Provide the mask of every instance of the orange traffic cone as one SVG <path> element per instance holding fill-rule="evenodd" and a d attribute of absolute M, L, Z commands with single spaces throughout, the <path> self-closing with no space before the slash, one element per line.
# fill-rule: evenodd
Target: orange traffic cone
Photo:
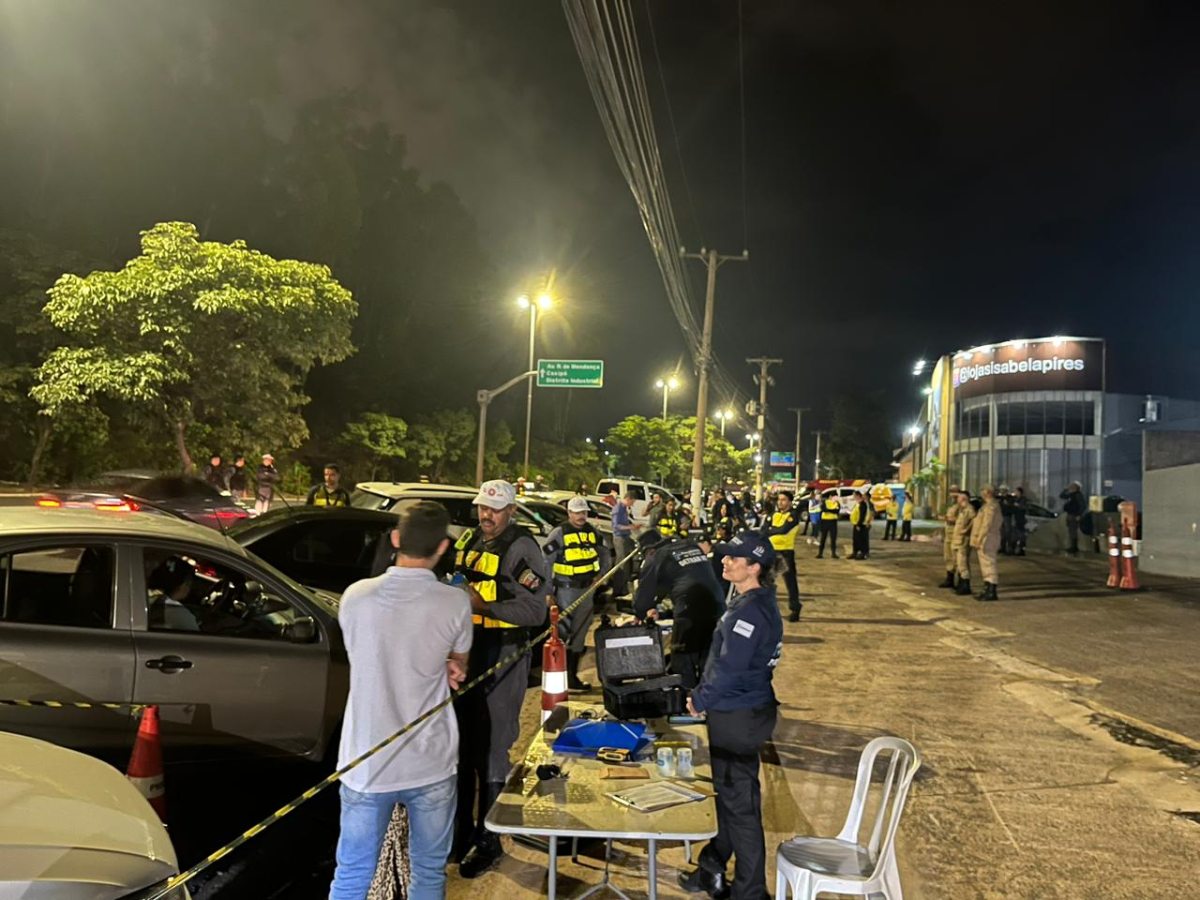
<path fill-rule="evenodd" d="M 1123 528 L 1122 545 L 1122 573 L 1119 584 L 1120 590 L 1130 590 L 1134 591 L 1141 590 L 1137 574 L 1134 535 L 1134 530 L 1127 525 Z"/>
<path fill-rule="evenodd" d="M 159 729 L 158 706 L 152 705 L 144 708 L 126 776 L 157 812 L 161 820 L 166 821 L 165 789 L 162 750 Z"/>
<path fill-rule="evenodd" d="M 1109 588 L 1117 588 L 1120 581 L 1120 565 L 1121 553 L 1118 542 L 1119 540 L 1115 532 L 1111 531 L 1108 536 L 1109 552 L 1109 575 L 1106 583 Z"/>
<path fill-rule="evenodd" d="M 543 646 L 542 677 L 542 709 L 541 722 L 545 722 L 558 704 L 567 701 L 568 695 L 566 664 L 566 647 L 558 635 L 559 610 L 556 605 L 550 607 L 551 623 L 551 634 Z"/>

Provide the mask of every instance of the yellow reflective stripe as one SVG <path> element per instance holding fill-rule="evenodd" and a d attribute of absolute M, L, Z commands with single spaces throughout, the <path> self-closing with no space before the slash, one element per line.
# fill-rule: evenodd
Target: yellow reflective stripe
<path fill-rule="evenodd" d="M 599 571 L 599 564 L 597 560 L 589 563 L 574 565 L 566 563 L 556 563 L 553 568 L 555 574 L 570 576 Z"/>
<path fill-rule="evenodd" d="M 567 561 L 596 559 L 598 555 L 594 548 L 567 548 L 564 552 L 564 557 Z"/>
<path fill-rule="evenodd" d="M 594 532 L 564 532 L 563 537 L 564 545 L 584 543 L 595 545 L 596 541 Z"/>

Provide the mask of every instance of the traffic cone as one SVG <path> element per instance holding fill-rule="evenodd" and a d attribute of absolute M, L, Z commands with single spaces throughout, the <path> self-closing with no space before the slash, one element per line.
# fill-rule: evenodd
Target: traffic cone
<path fill-rule="evenodd" d="M 1120 590 L 1130 590 L 1135 591 L 1141 589 L 1138 581 L 1136 567 L 1136 559 L 1134 548 L 1133 530 L 1127 525 L 1123 527 L 1122 544 L 1122 573 L 1119 584 Z"/>
<path fill-rule="evenodd" d="M 127 772 L 127 778 L 146 799 L 158 814 L 162 821 L 166 822 L 165 788 L 161 741 L 160 737 L 158 707 L 152 704 L 144 709 Z"/>
<path fill-rule="evenodd" d="M 551 624 L 550 636 L 543 646 L 542 675 L 542 709 L 541 722 L 546 721 L 558 703 L 568 701 L 568 691 L 566 665 L 566 648 L 558 635 L 559 610 L 556 605 L 550 608 Z"/>
<path fill-rule="evenodd" d="M 1121 555 L 1118 543 L 1118 538 L 1115 532 L 1110 531 L 1108 536 L 1109 552 L 1109 573 L 1106 585 L 1111 588 L 1118 587 L 1120 580 L 1120 561 Z"/>

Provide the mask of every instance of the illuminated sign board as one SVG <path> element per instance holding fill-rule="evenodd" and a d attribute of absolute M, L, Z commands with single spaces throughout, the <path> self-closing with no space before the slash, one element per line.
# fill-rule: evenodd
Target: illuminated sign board
<path fill-rule="evenodd" d="M 1098 391 L 1103 389 L 1103 341 L 1094 339 L 1051 338 L 1031 341 L 1015 341 L 981 347 L 955 354 L 952 359 L 952 385 L 955 398 L 959 399 L 995 393 L 1059 390 Z"/>
<path fill-rule="evenodd" d="M 772 467 L 795 467 L 795 456 L 794 452 L 787 452 L 771 451 L 769 457 L 769 462 Z"/>

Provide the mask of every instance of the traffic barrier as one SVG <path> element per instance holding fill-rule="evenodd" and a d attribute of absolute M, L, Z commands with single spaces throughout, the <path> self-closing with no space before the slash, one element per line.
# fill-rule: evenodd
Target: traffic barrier
<path fill-rule="evenodd" d="M 129 709 L 132 716 L 147 708 L 147 704 L 142 704 L 122 702 L 98 702 L 39 700 L 0 699 L 0 706 L 13 706 L 31 708 L 78 709 L 107 709 L 112 710 Z"/>
<path fill-rule="evenodd" d="M 1120 564 L 1121 552 L 1119 548 L 1119 540 L 1115 532 L 1110 531 L 1108 535 L 1109 555 L 1109 572 L 1106 585 L 1111 588 L 1117 588 L 1120 581 Z"/>
<path fill-rule="evenodd" d="M 1133 531 L 1126 525 L 1123 529 L 1122 542 L 1122 572 L 1119 583 L 1119 590 L 1139 590 L 1140 586 L 1137 575 L 1135 545 Z"/>
<path fill-rule="evenodd" d="M 569 695 L 567 682 L 566 663 L 566 646 L 558 636 L 559 611 L 557 606 L 551 606 L 550 611 L 551 624 L 549 637 L 543 646 L 542 675 L 541 722 L 545 722 L 559 703 L 567 701 Z"/>
<path fill-rule="evenodd" d="M 157 706 L 151 705 L 144 709 L 127 771 L 127 778 L 158 813 L 160 819 L 166 823 L 165 787 L 163 762 Z"/>
<path fill-rule="evenodd" d="M 542 639 L 556 633 L 552 625 L 488 669 L 451 693 L 449 698 L 426 711 L 403 727 L 336 771 L 265 819 L 256 824 L 187 870 L 160 883 L 157 890 L 149 889 L 141 900 L 162 900 L 233 851 L 338 781 L 347 773 L 423 724 L 435 715 L 452 704 L 458 697 L 482 683 L 492 674 L 517 661 Z M 619 561 L 562 613 L 568 616 L 598 589 L 605 584 L 627 563 L 637 554 L 635 550 Z"/>

